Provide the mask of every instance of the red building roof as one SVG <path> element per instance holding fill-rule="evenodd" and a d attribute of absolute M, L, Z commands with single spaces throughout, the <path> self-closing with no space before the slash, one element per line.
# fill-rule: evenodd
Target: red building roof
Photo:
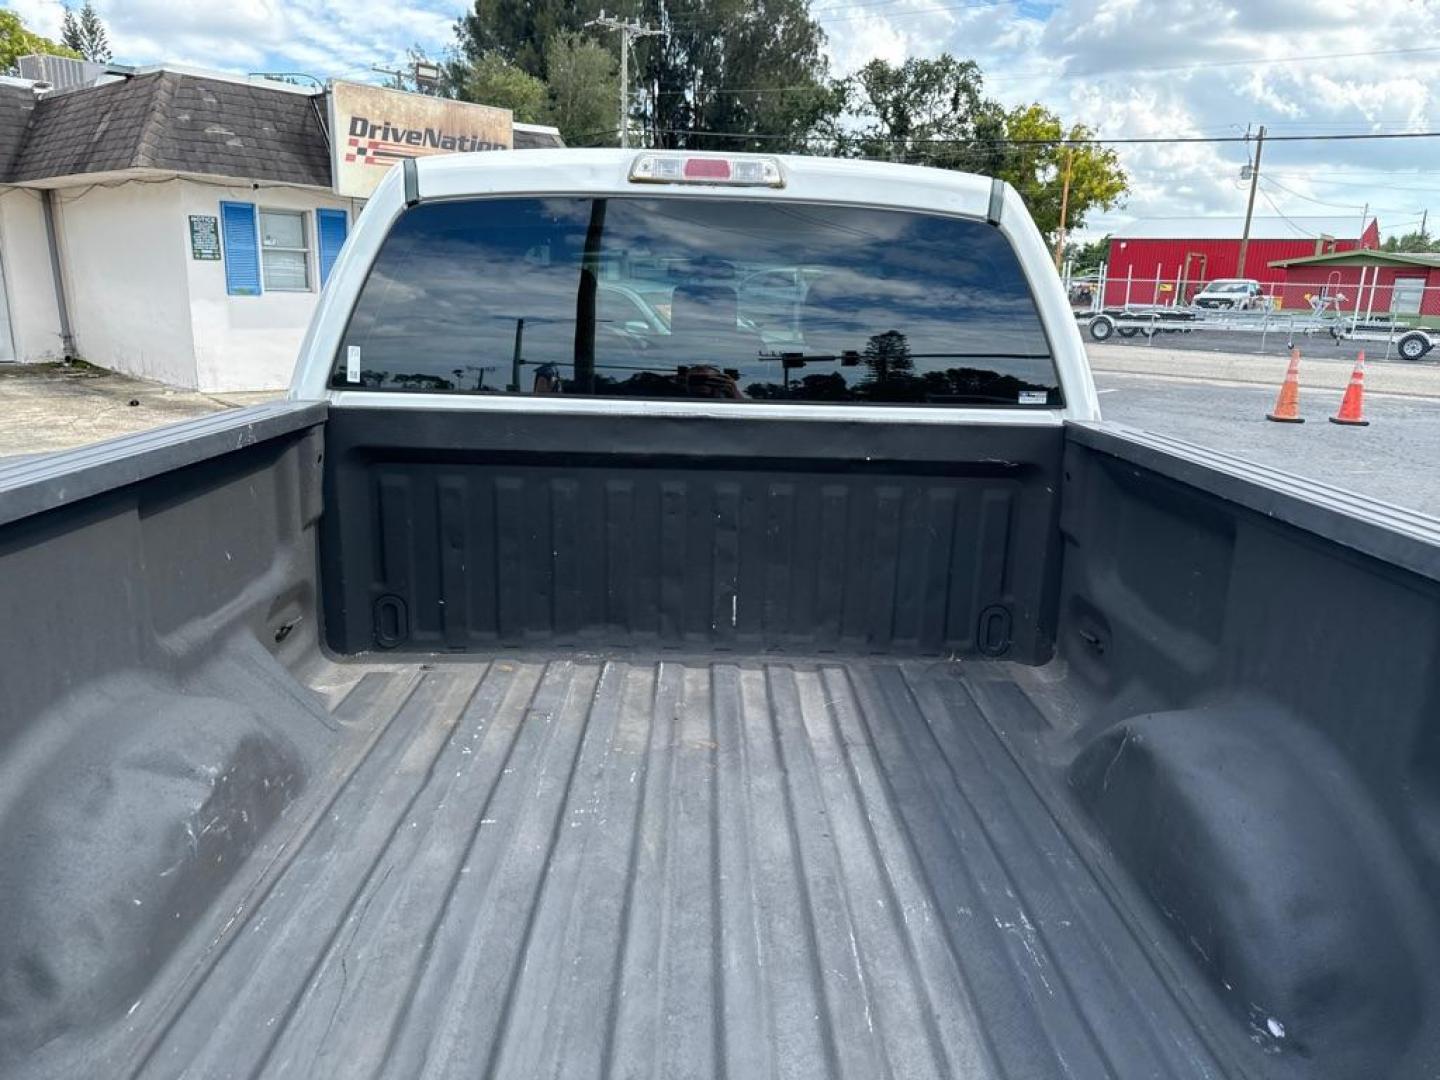
<path fill-rule="evenodd" d="M 1371 218 L 1362 228 L 1361 217 L 1353 215 L 1331 216 L 1256 216 L 1251 219 L 1250 240 L 1315 240 L 1322 237 L 1344 240 L 1358 241 L 1377 224 Z M 1244 216 L 1152 218 L 1140 220 L 1116 230 L 1112 235 L 1113 240 L 1232 240 L 1238 244 L 1244 229 Z"/>

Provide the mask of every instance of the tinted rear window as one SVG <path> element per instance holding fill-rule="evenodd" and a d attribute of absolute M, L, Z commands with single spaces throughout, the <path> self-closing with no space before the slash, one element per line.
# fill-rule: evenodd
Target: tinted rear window
<path fill-rule="evenodd" d="M 998 230 L 981 222 L 904 212 L 769 202 L 666 198 L 509 198 L 423 204 L 402 215 L 386 240 L 358 300 L 332 374 L 332 387 L 379 390 L 853 403 L 1055 407 L 1062 403 L 1047 341 L 1016 256 Z"/>

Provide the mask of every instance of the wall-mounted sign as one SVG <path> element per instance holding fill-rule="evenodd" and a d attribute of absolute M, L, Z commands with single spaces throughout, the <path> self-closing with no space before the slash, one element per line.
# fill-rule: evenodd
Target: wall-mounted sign
<path fill-rule="evenodd" d="M 210 215 L 189 215 L 189 226 L 192 260 L 221 260 L 221 249 L 218 218 Z"/>
<path fill-rule="evenodd" d="M 405 158 L 438 154 L 510 149 L 513 145 L 512 111 L 337 80 L 329 85 L 329 104 L 333 183 L 337 195 L 367 198 L 390 167 Z"/>

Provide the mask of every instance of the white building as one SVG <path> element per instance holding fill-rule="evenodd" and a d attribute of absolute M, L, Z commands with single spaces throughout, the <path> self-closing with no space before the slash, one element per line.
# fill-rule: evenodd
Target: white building
<path fill-rule="evenodd" d="M 286 387 L 304 328 L 361 201 L 334 194 L 324 90 L 172 69 L 113 74 L 80 88 L 44 92 L 44 84 L 0 79 L 0 354 L 0 361 L 36 362 L 76 357 L 109 369 L 204 392 Z M 561 146 L 555 129 L 514 124 L 515 147 Z"/>

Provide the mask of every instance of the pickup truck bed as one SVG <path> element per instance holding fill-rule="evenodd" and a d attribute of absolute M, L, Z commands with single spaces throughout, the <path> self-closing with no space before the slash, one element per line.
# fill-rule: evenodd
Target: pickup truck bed
<path fill-rule="evenodd" d="M 0 1072 L 20 1077 L 537 1076 L 1424 1077 L 1439 1058 L 1431 1010 L 1438 761 L 1429 644 L 1440 637 L 1437 524 L 1326 489 L 1290 494 L 1276 475 L 1158 438 L 1081 427 L 948 429 L 743 421 L 526 418 L 477 424 L 463 413 L 264 407 L 12 467 L 0 476 L 0 586 L 7 610 L 0 802 Z M 428 647 L 363 647 L 400 629 Z M 683 453 L 692 438 L 718 448 L 713 460 Z M 562 445 L 608 447 L 603 454 L 564 456 Z"/>
<path fill-rule="evenodd" d="M 1440 521 L 1175 440 L 1096 423 L 1093 384 L 1042 238 L 1004 184 L 899 166 L 788 158 L 756 208 L 753 188 L 634 197 L 628 153 L 592 151 L 436 156 L 389 171 L 333 269 L 297 371 L 295 399 L 0 468 L 0 1076 L 19 1080 L 320 1077 L 810 1078 L 1435 1080 L 1440 1061 Z M 657 363 L 619 378 L 599 363 L 598 287 L 616 275 L 677 271 L 665 348 L 714 360 L 745 334 L 720 268 L 786 266 L 823 270 L 806 297 L 805 354 L 744 355 L 742 367 Z M 1032 310 L 1020 369 L 936 366 L 969 357 L 970 315 Z M 861 196 L 902 212 L 933 206 L 945 223 L 887 222 L 853 206 Z M 707 236 L 744 249 L 727 261 L 688 258 Z M 610 193 L 580 210 L 550 192 Z"/>
<path fill-rule="evenodd" d="M 1005 732 L 1032 743 L 1049 727 L 1008 664 L 916 663 L 505 657 L 483 662 L 323 665 L 314 677 L 348 735 L 334 768 L 296 809 L 272 859 L 259 859 L 234 911 L 219 911 L 209 936 L 218 944 L 172 985 L 153 989 L 164 1019 L 140 1074 L 171 1075 L 186 1061 L 190 1075 L 847 1076 L 1207 1075 L 1209 1055 L 1049 804 L 1008 748 Z"/>

